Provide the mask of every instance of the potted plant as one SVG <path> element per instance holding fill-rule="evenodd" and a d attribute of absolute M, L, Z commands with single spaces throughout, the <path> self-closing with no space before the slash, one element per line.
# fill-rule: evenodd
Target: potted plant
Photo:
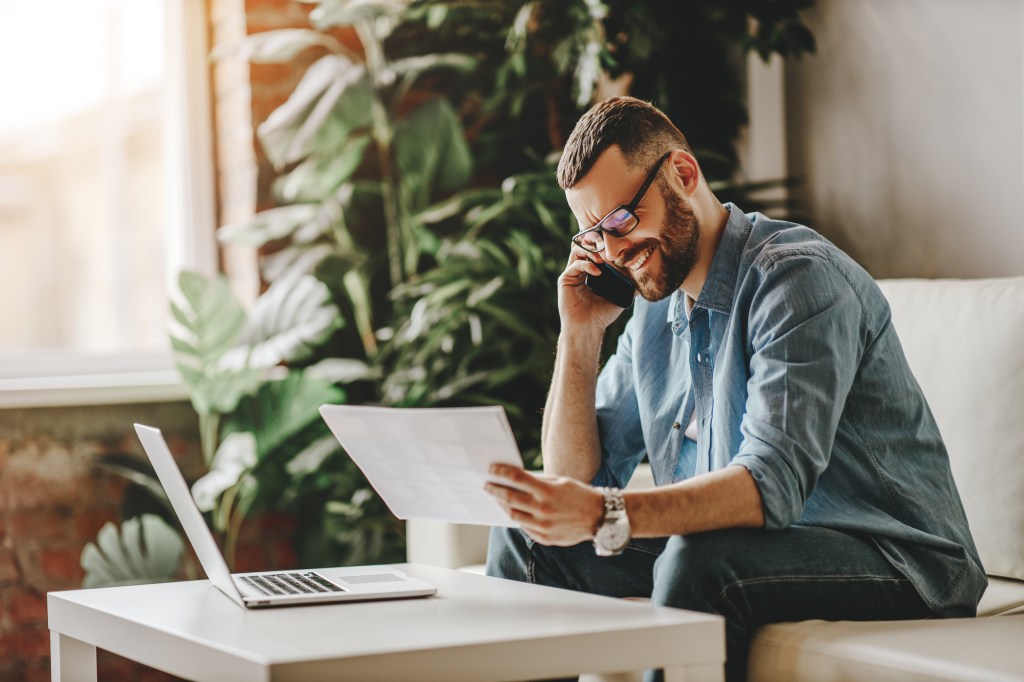
<path fill-rule="evenodd" d="M 732 144 L 746 117 L 734 65 L 745 50 L 790 56 L 813 49 L 813 40 L 798 16 L 811 0 L 729 4 L 609 0 L 498 2 L 366 0 L 301 0 L 313 5 L 310 28 L 257 33 L 235 48 L 251 61 L 287 61 L 306 49 L 320 51 L 289 98 L 258 127 L 258 140 L 279 175 L 274 187 L 280 205 L 218 231 L 219 240 L 258 246 L 265 291 L 247 311 L 233 298 L 226 281 L 183 272 L 174 306 L 173 348 L 200 420 L 202 448 L 209 472 L 193 485 L 197 500 L 207 509 L 231 556 L 243 520 L 255 509 L 285 508 L 299 518 L 297 544 L 302 563 L 340 564 L 399 560 L 404 533 L 327 431 L 315 409 L 322 403 L 350 400 L 405 406 L 503 404 L 528 463 L 539 463 L 539 412 L 547 389 L 558 322 L 554 288 L 575 222 L 553 180 L 553 163 L 571 127 L 605 81 L 614 79 L 665 108 L 689 134 L 715 186 L 736 196 L 748 189 L 729 182 L 736 162 Z M 136 543 L 138 532 L 104 530 L 107 547 Z M 705 79 L 677 67 L 698 50 Z M 111 464 L 145 485 L 144 467 L 111 460 Z M 361 49 L 349 48 L 340 31 L 356 34 Z M 92 548 L 88 564 L 98 567 L 106 552 Z"/>

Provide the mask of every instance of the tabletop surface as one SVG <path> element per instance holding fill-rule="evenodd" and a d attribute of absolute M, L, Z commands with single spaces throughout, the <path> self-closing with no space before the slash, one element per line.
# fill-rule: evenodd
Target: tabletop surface
<path fill-rule="evenodd" d="M 151 635 L 178 638 L 264 665 L 322 658 L 340 658 L 517 641 L 539 641 L 597 633 L 616 632 L 625 645 L 631 634 L 641 638 L 655 630 L 674 627 L 678 633 L 720 633 L 721 625 L 719 617 L 570 591 L 525 584 L 424 565 L 403 564 L 396 567 L 437 587 L 438 594 L 425 598 L 249 610 L 236 605 L 206 580 L 49 593 L 50 629 L 78 636 L 64 628 L 87 621 L 106 622 L 112 631 L 128 624 Z M 101 632 L 91 643 L 105 649 Z"/>

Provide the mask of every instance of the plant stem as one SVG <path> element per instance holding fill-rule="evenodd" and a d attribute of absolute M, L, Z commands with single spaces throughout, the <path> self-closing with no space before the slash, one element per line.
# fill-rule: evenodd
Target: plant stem
<path fill-rule="evenodd" d="M 397 286 L 404 280 L 402 259 L 403 221 L 398 189 L 400 181 L 395 172 L 392 145 L 394 131 L 390 117 L 380 91 L 384 85 L 381 81 L 386 65 L 382 42 L 378 39 L 371 22 L 358 22 L 355 27 L 364 49 L 367 69 L 370 75 L 374 95 L 371 102 L 372 134 L 378 154 L 381 174 L 381 187 L 386 233 L 389 274 L 391 289 Z"/>
<path fill-rule="evenodd" d="M 216 452 L 218 443 L 219 424 L 221 415 L 212 411 L 205 414 L 199 413 L 200 445 L 205 464 L 209 467 Z"/>

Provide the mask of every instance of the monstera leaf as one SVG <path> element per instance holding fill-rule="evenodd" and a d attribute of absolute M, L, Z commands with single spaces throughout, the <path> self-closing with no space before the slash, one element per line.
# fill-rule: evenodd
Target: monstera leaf
<path fill-rule="evenodd" d="M 327 340 L 334 331 L 343 325 L 344 321 L 338 308 L 332 301 L 331 293 L 325 284 L 311 275 L 298 275 L 285 278 L 274 283 L 254 304 L 237 346 L 223 356 L 221 366 L 225 368 L 237 369 L 247 366 L 260 369 L 272 368 L 283 362 L 291 362 L 307 358 L 315 347 Z"/>
<path fill-rule="evenodd" d="M 256 130 L 263 149 L 275 168 L 282 170 L 287 165 L 301 160 L 319 148 L 337 149 L 352 132 L 370 126 L 371 104 L 373 95 L 371 83 L 365 68 L 342 55 L 330 54 L 321 58 L 310 66 L 288 100 L 274 111 Z"/>
<path fill-rule="evenodd" d="M 119 529 L 112 523 L 108 523 L 100 530 L 95 543 L 88 543 L 82 552 L 80 563 L 85 572 L 83 583 L 84 588 L 164 582 L 171 580 L 179 568 L 184 548 L 180 535 L 158 516 L 149 514 L 126 520 Z"/>
<path fill-rule="evenodd" d="M 432 99 L 415 110 L 397 126 L 395 141 L 398 165 L 411 192 L 418 196 L 420 205 L 426 205 L 435 190 L 449 191 L 462 187 L 468 180 L 472 171 L 472 156 L 455 111 L 447 101 L 442 99 Z"/>
<path fill-rule="evenodd" d="M 229 435 L 219 446 L 213 458 L 210 470 L 193 484 L 192 493 L 194 500 L 201 511 L 208 512 L 214 509 L 218 497 L 230 488 L 238 484 L 244 475 L 257 463 L 256 440 L 252 432 L 237 432 Z"/>
<path fill-rule="evenodd" d="M 171 344 L 174 351 L 176 367 L 189 388 L 193 406 L 200 415 L 232 412 L 241 396 L 254 390 L 259 375 L 243 361 L 228 369 L 222 362 L 224 356 L 235 344 L 246 320 L 245 312 L 233 295 L 226 279 L 222 276 L 211 280 L 196 272 L 184 271 L 179 277 L 179 288 L 184 301 L 180 304 L 172 301 L 171 310 L 175 323 L 171 330 Z"/>
<path fill-rule="evenodd" d="M 211 58 L 217 60 L 230 56 L 237 56 L 252 63 L 288 63 L 300 53 L 314 46 L 319 45 L 336 52 L 344 50 L 340 43 L 329 35 L 309 29 L 290 28 L 259 32 L 251 35 L 239 43 L 219 46 L 211 53 Z"/>
<path fill-rule="evenodd" d="M 345 393 L 325 379 L 315 378 L 300 371 L 291 371 L 284 380 L 266 382 L 254 396 L 244 399 L 228 425 L 234 431 L 247 431 L 255 434 L 258 458 L 262 459 L 281 446 L 290 442 L 312 422 L 320 420 L 319 406 L 326 403 L 341 403 L 345 398 Z"/>

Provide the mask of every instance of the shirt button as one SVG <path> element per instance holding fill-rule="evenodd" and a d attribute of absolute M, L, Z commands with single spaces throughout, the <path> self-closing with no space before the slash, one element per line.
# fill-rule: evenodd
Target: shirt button
<path fill-rule="evenodd" d="M 697 363 L 701 363 L 702 361 L 702 357 L 700 353 L 698 353 L 697 356 Z"/>
<path fill-rule="evenodd" d="M 681 428 L 681 424 L 678 422 L 674 422 L 672 426 L 672 428 L 677 430 Z"/>

